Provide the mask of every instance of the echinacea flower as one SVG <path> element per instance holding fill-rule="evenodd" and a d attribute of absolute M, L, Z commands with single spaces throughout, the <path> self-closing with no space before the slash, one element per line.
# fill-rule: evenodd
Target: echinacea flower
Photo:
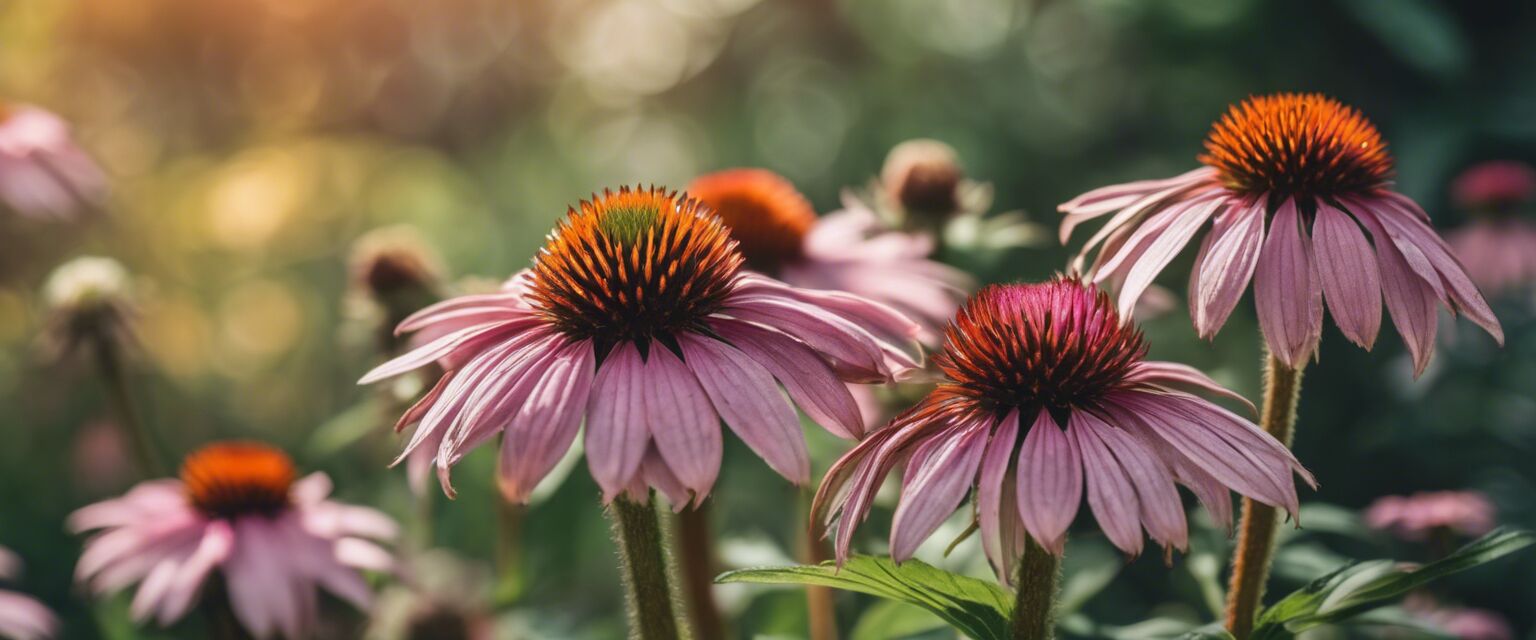
<path fill-rule="evenodd" d="M 934 338 L 972 285 L 970 278 L 961 271 L 929 259 L 934 247 L 930 236 L 884 228 L 872 212 L 858 207 L 819 217 L 804 196 L 785 178 L 765 169 L 729 169 L 695 178 L 685 192 L 718 214 L 738 244 L 748 268 L 798 287 L 847 292 L 892 306 L 923 325 L 926 338 Z"/>
<path fill-rule="evenodd" d="M 318 617 L 318 587 L 364 610 L 369 606 L 372 593 L 358 569 L 389 570 L 391 555 L 372 541 L 394 538 L 398 528 L 390 518 L 372 509 L 341 504 L 327 499 L 332 484 L 323 472 L 295 480 L 295 467 L 284 453 L 267 445 L 244 442 L 222 442 L 206 446 L 185 458 L 179 478 L 142 482 L 123 496 L 80 508 L 69 517 L 69 528 L 77 533 L 100 531 L 88 540 L 76 568 L 76 579 L 96 594 L 112 593 L 139 582 L 130 610 L 134 620 L 169 625 L 184 616 L 203 593 L 203 585 L 216 572 L 221 577 L 237 620 L 254 636 L 298 638 L 314 628 Z"/>
<path fill-rule="evenodd" d="M 105 178 L 99 167 L 74 141 L 68 124 L 52 113 L 33 106 L 0 104 L 0 201 L 22 215 L 42 219 L 68 220 L 99 207 L 105 196 Z"/>
<path fill-rule="evenodd" d="M 887 383 L 920 365 L 905 349 L 919 328 L 892 308 L 846 293 L 803 290 L 742 269 L 743 257 L 720 219 L 696 201 L 662 189 L 623 189 L 585 200 L 556 227 L 530 269 L 514 276 L 500 293 L 454 298 L 424 310 L 400 324 L 399 331 L 442 330 L 443 336 L 377 368 L 363 378 L 365 384 L 435 363 L 446 371 L 433 388 L 399 420 L 400 428 L 419 423 L 400 457 L 427 446 L 433 452 L 441 483 L 450 496 L 449 469 L 473 448 L 502 435 L 499 485 L 507 499 L 523 502 L 569 448 L 585 421 L 585 451 L 589 468 L 608 502 L 621 493 L 640 501 L 655 487 L 678 509 L 709 496 L 722 458 L 721 420 L 773 469 L 796 484 L 809 481 L 809 458 L 794 406 L 840 437 L 858 437 L 864 425 L 843 382 Z"/>
<path fill-rule="evenodd" d="M 1426 540 L 1436 531 L 1452 532 L 1471 537 L 1483 535 L 1494 529 L 1496 509 L 1486 495 L 1475 491 L 1440 491 L 1418 493 L 1408 496 L 1388 496 L 1378 499 L 1369 506 L 1365 515 L 1366 523 L 1373 528 L 1390 532 L 1407 540 L 1418 541 Z"/>
<path fill-rule="evenodd" d="M 1213 127 L 1200 160 L 1205 166 L 1173 178 L 1135 182 L 1092 190 L 1058 207 L 1066 214 L 1059 232 L 1063 243 L 1081 222 L 1114 214 L 1081 248 L 1079 263 L 1098 251 L 1088 271 L 1094 281 L 1119 283 L 1119 307 L 1123 316 L 1155 277 L 1211 222 L 1194 263 L 1189 286 L 1189 305 L 1197 332 L 1208 339 L 1220 329 L 1252 279 L 1259 322 L 1271 353 L 1287 366 L 1296 369 L 1314 353 L 1322 331 L 1324 303 L 1345 337 L 1369 350 L 1380 328 L 1382 298 L 1415 361 L 1416 375 L 1426 367 L 1433 353 L 1438 305 L 1463 314 L 1502 342 L 1502 329 L 1477 288 L 1417 203 L 1391 189 L 1392 159 L 1375 127 L 1356 110 L 1318 94 L 1285 94 L 1251 97 L 1230 109 Z"/>
<path fill-rule="evenodd" d="M 1409 595 L 1404 604 L 1404 609 L 1413 616 L 1441 630 L 1450 637 L 1459 640 L 1514 640 L 1516 635 L 1505 617 L 1494 611 L 1474 608 L 1443 605 L 1427 594 L 1421 592 Z"/>
<path fill-rule="evenodd" d="M 41 640 L 52 637 L 58 632 L 59 622 L 52 612 L 42 603 L 31 597 L 12 591 L 0 590 L 0 637 L 12 640 Z M 19 575 L 22 564 L 21 559 L 9 550 L 0 546 L 0 579 L 10 580 Z"/>
<path fill-rule="evenodd" d="M 1241 399 L 1197 370 L 1180 364 L 1144 360 L 1146 345 L 1138 329 L 1123 322 L 1107 296 L 1073 278 L 1059 278 L 1045 283 L 994 285 L 983 288 L 966 303 L 948 329 L 943 351 L 934 358 L 946 378 L 925 399 L 859 444 L 832 467 L 817 495 L 815 509 L 829 525 L 835 520 L 837 557 L 846 559 L 854 529 L 866 516 L 885 476 L 904 463 L 900 501 L 891 527 L 890 555 L 903 561 L 947 518 L 974 487 L 977 519 L 984 550 L 999 575 L 1007 580 L 1028 536 L 1058 557 L 1083 497 L 1111 543 L 1132 556 L 1143 549 L 1142 529 L 1163 547 L 1185 549 L 1189 534 L 1176 484 L 1188 486 L 1219 523 L 1229 524 L 1233 513 L 1228 489 L 1295 513 L 1299 505 L 1292 474 L 1313 479 L 1283 445 L 1247 420 L 1181 389 L 1196 389 Z"/>
<path fill-rule="evenodd" d="M 1536 200 L 1536 168 L 1516 161 L 1490 161 L 1468 168 L 1452 182 L 1452 199 L 1459 209 L 1471 218 L 1470 222 L 1448 233 L 1447 240 L 1465 267 L 1468 275 L 1482 290 L 1491 294 L 1513 291 L 1536 282 L 1536 226 L 1521 209 L 1530 207 Z"/>

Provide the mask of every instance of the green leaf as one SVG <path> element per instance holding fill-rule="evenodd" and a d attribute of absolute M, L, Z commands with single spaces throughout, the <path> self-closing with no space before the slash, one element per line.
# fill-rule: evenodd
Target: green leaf
<path fill-rule="evenodd" d="M 1320 578 L 1282 599 L 1262 613 L 1253 637 L 1257 640 L 1289 637 L 1293 634 L 1324 624 L 1346 620 L 1383 604 L 1436 579 L 1487 563 L 1536 543 L 1536 534 L 1524 530 L 1499 529 L 1430 564 L 1415 567 L 1386 560 L 1377 560 L 1351 564 Z"/>
<path fill-rule="evenodd" d="M 883 600 L 871 607 L 862 614 L 849 636 L 849 640 L 895 640 L 927 635 L 937 630 L 944 630 L 953 635 L 945 621 L 926 610 L 907 603 L 893 600 Z"/>
<path fill-rule="evenodd" d="M 886 558 L 867 556 L 853 556 L 839 569 L 831 561 L 819 565 L 745 569 L 724 573 L 715 580 L 720 583 L 788 584 L 824 586 L 858 592 L 917 606 L 927 610 L 968 636 L 981 640 L 999 640 L 1007 638 L 1013 598 L 1009 592 L 990 582 L 950 573 L 916 560 L 908 560 L 899 565 Z"/>
<path fill-rule="evenodd" d="M 1083 541 L 1063 560 L 1064 579 L 1057 600 L 1056 616 L 1065 617 L 1077 611 L 1110 584 L 1126 564 L 1121 555 L 1107 546 Z"/>

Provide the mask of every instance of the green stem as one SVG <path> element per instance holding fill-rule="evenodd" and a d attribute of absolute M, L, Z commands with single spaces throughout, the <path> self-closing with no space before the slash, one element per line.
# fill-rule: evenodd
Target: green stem
<path fill-rule="evenodd" d="M 497 491 L 492 497 L 496 502 L 495 512 L 498 527 L 494 551 L 494 560 L 497 571 L 497 584 L 495 599 L 498 604 L 510 604 L 517 601 L 522 593 L 523 582 L 522 567 L 522 536 L 525 506 L 508 501 Z"/>
<path fill-rule="evenodd" d="M 1016 597 L 1011 628 L 1011 637 L 1015 640 L 1051 640 L 1054 636 L 1054 612 L 1060 574 L 1060 559 L 1045 550 L 1031 538 L 1026 540 L 1024 555 L 1020 559 L 1016 580 Z"/>
<path fill-rule="evenodd" d="M 132 442 L 137 465 L 143 477 L 157 477 L 164 474 L 165 470 L 157 453 L 152 437 L 138 412 L 131 393 L 118 345 L 110 337 L 98 336 L 93 341 L 95 355 L 99 371 L 122 428 L 127 431 Z"/>
<path fill-rule="evenodd" d="M 816 586 L 806 586 L 808 621 L 808 633 L 810 640 L 838 640 L 839 636 L 835 608 L 834 591 L 830 587 Z M 813 494 L 811 488 L 799 491 L 800 498 L 798 511 L 805 526 L 800 527 L 802 540 L 800 553 L 802 563 L 809 565 L 818 565 L 833 558 L 829 546 L 819 535 L 820 528 L 810 521 L 811 515 L 810 508 Z"/>
<path fill-rule="evenodd" d="M 1226 627 L 1237 640 L 1245 640 L 1251 636 L 1256 619 L 1262 607 L 1262 601 L 1273 557 L 1278 520 L 1277 509 L 1244 497 L 1226 609 Z M 1289 447 L 1293 436 L 1301 384 L 1302 370 L 1289 368 L 1272 355 L 1266 355 L 1265 386 L 1260 426 L 1268 433 Z"/>
<path fill-rule="evenodd" d="M 611 521 L 611 532 L 620 555 L 622 579 L 626 590 L 626 604 L 631 629 L 629 636 L 632 640 L 674 640 L 682 637 L 675 617 L 673 599 L 669 585 L 671 581 L 661 528 L 654 506 L 649 498 L 642 504 L 620 496 L 608 507 L 607 514 Z"/>

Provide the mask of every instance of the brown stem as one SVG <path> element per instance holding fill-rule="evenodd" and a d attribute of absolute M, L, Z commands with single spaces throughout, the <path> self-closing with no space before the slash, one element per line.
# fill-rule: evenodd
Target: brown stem
<path fill-rule="evenodd" d="M 1020 559 L 1016 582 L 1016 597 L 1011 626 L 1011 637 L 1015 640 L 1051 640 L 1054 636 L 1054 612 L 1060 574 L 1060 559 L 1046 551 L 1031 538 L 1026 540 L 1024 555 Z"/>
<path fill-rule="evenodd" d="M 1262 600 L 1273 557 L 1278 518 L 1277 509 L 1244 497 L 1226 609 L 1226 627 L 1237 640 L 1246 640 L 1252 633 L 1256 618 L 1262 606 Z M 1266 355 L 1265 387 L 1260 427 L 1289 447 L 1293 436 L 1302 375 L 1301 368 L 1289 368 L 1272 355 Z"/>
<path fill-rule="evenodd" d="M 839 636 L 835 609 L 834 592 L 832 588 L 819 586 L 806 586 L 808 621 L 808 636 L 810 640 L 838 640 Z M 827 541 L 819 537 L 819 527 L 809 522 L 812 491 L 808 488 L 800 492 L 800 518 L 808 524 L 800 528 L 802 532 L 799 552 L 802 564 L 817 565 L 833 558 Z"/>
<path fill-rule="evenodd" d="M 719 572 L 712 532 L 710 501 L 706 501 L 692 508 L 686 509 L 679 513 L 675 548 L 689 617 L 696 638 L 726 638 L 726 626 L 713 593 L 714 578 Z"/>
<path fill-rule="evenodd" d="M 606 510 L 612 524 L 611 531 L 621 559 L 621 574 L 625 589 L 631 640 L 675 640 L 681 637 L 675 616 L 670 586 L 669 566 L 664 549 L 664 539 L 652 500 L 648 498 L 641 504 L 619 496 Z"/>

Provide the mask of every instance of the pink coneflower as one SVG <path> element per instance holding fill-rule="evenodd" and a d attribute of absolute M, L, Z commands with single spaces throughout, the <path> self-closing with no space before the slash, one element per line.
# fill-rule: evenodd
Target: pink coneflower
<path fill-rule="evenodd" d="M 74 141 L 67 123 L 52 113 L 32 106 L 0 104 L 0 200 L 19 213 L 34 218 L 65 220 L 74 218 L 99 206 L 106 194 L 105 178 L 99 167 Z"/>
<path fill-rule="evenodd" d="M 859 206 L 818 218 L 810 203 L 783 177 L 763 169 L 733 169 L 698 177 L 686 192 L 716 212 L 730 230 L 731 237 L 736 240 L 749 268 L 798 287 L 850 292 L 894 307 L 923 325 L 926 337 L 934 339 L 958 306 L 972 280 L 961 271 L 929 259 L 935 244 L 930 236 L 885 228 L 874 212 Z"/>
<path fill-rule="evenodd" d="M 829 430 L 846 438 L 861 435 L 863 424 L 843 382 L 889 382 L 919 365 L 903 346 L 919 329 L 893 309 L 847 293 L 802 290 L 741 269 L 743 258 L 721 221 L 693 199 L 660 189 L 623 189 L 582 202 L 552 233 L 530 269 L 513 277 L 502 293 L 454 298 L 422 311 L 400 325 L 400 331 L 439 330 L 447 334 L 371 371 L 361 382 L 369 383 L 436 362 L 446 370 L 434 388 L 399 420 L 401 427 L 420 423 L 401 456 L 430 447 L 445 491 L 452 494 L 447 471 L 471 449 L 501 434 L 500 486 L 507 499 L 522 502 L 569 448 L 584 420 L 588 467 L 608 501 L 623 493 L 639 502 L 655 487 L 679 509 L 708 497 L 720 467 L 722 452 L 721 419 L 774 470 L 797 484 L 809 481 L 809 458 L 793 404 Z"/>
<path fill-rule="evenodd" d="M 1523 163 L 1511 161 L 1491 161 L 1469 168 L 1456 178 L 1452 185 L 1453 200 L 1459 209 L 1472 218 L 1469 223 L 1448 233 L 1447 240 L 1473 281 L 1485 291 L 1492 293 L 1512 291 L 1536 282 L 1536 225 L 1521 215 L 1520 209 L 1536 202 L 1536 170 Z"/>
<path fill-rule="evenodd" d="M 326 500 L 332 485 L 323 472 L 297 479 L 291 460 L 278 449 L 257 443 L 225 442 L 206 446 L 186 458 L 179 478 L 143 482 L 123 496 L 82 508 L 71 515 L 68 525 L 74 532 L 101 531 L 88 540 L 76 569 L 77 580 L 101 595 L 140 582 L 130 610 L 134 619 L 167 625 L 183 617 L 198 598 L 211 573 L 219 572 L 237 620 L 255 637 L 300 637 L 314 628 L 318 614 L 317 588 L 322 588 L 360 608 L 368 608 L 372 594 L 358 569 L 389 570 L 391 555 L 368 539 L 390 539 L 397 533 L 395 522 L 375 510 Z"/>
<path fill-rule="evenodd" d="M 1095 282 L 1120 282 L 1119 307 L 1124 315 L 1152 281 L 1210 220 L 1212 224 L 1194 263 L 1188 294 L 1193 321 L 1202 338 L 1215 335 L 1253 279 L 1259 321 L 1271 353 L 1294 370 L 1314 353 L 1322 330 L 1324 302 L 1345 337 L 1369 350 L 1379 330 L 1382 298 L 1415 361 L 1416 372 L 1422 372 L 1432 356 L 1438 304 L 1464 314 L 1502 342 L 1502 329 L 1478 290 L 1417 203 L 1391 190 L 1392 160 L 1375 127 L 1354 109 L 1318 94 L 1281 94 L 1251 98 L 1231 108 L 1213 127 L 1200 160 L 1206 166 L 1169 179 L 1136 182 L 1097 189 L 1059 206 L 1066 216 L 1059 232 L 1064 243 L 1076 226 L 1093 218 L 1115 214 L 1081 249 L 1080 262 L 1098 250 L 1089 271 Z"/>
<path fill-rule="evenodd" d="M 1144 360 L 1146 345 L 1135 325 L 1123 324 L 1107 296 L 1073 278 L 1042 283 L 988 286 L 969 299 L 947 330 L 943 352 L 934 358 L 946 379 L 920 403 L 862 442 L 833 466 L 817 495 L 817 512 L 837 521 L 837 556 L 846 558 L 855 526 L 866 517 L 883 477 L 905 462 L 900 503 L 893 519 L 890 554 L 898 561 L 908 558 L 975 486 L 977 518 L 985 552 L 1002 578 L 1009 576 L 1027 535 L 1058 556 L 1083 497 L 1110 541 L 1130 555 L 1143 549 L 1142 529 L 1166 548 L 1186 548 L 1187 527 L 1176 483 L 1192 489 L 1219 523 L 1231 523 L 1230 489 L 1295 513 L 1298 501 L 1291 473 L 1313 480 L 1286 448 L 1247 420 L 1180 389 L 1197 389 L 1241 399 L 1189 366 Z"/>
<path fill-rule="evenodd" d="M 0 590 L 0 637 L 16 640 L 41 640 L 52 637 L 58 632 L 59 622 L 52 612 L 40 602 L 33 598 L 16 592 Z M 22 563 L 19 557 L 7 549 L 0 547 L 0 579 L 7 580 L 13 579 L 20 574 Z"/>
<path fill-rule="evenodd" d="M 1461 640 L 1513 640 L 1516 636 L 1508 621 L 1497 612 L 1482 609 L 1442 605 L 1433 597 L 1421 592 L 1410 595 L 1404 603 L 1404 608 L 1415 617 L 1437 627 L 1451 637 Z"/>
<path fill-rule="evenodd" d="M 1420 492 L 1409 496 L 1387 496 L 1374 501 L 1366 511 L 1365 519 L 1372 528 L 1389 531 L 1407 540 L 1422 541 L 1438 531 L 1452 532 L 1471 537 L 1481 536 L 1492 530 L 1496 524 L 1496 508 L 1486 495 L 1475 491 Z"/>

